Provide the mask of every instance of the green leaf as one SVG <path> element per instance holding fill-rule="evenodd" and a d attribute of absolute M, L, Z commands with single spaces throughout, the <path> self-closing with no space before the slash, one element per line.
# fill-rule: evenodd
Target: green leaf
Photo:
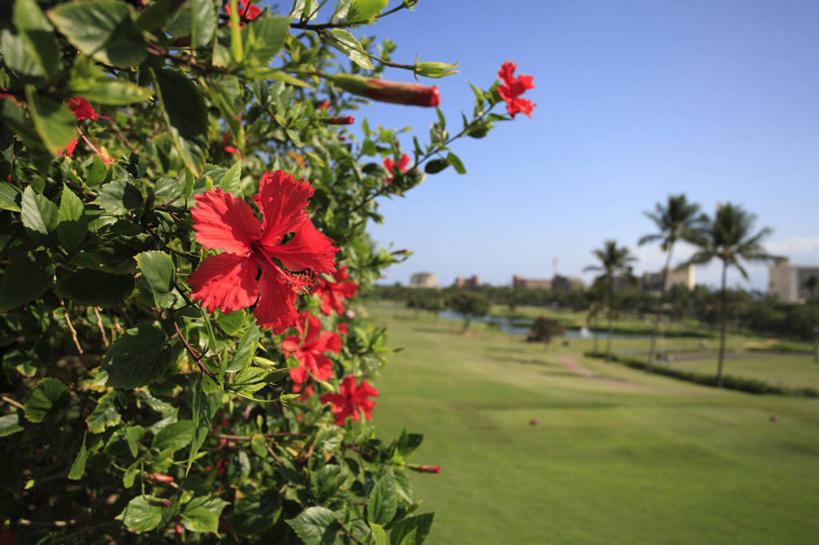
<path fill-rule="evenodd" d="M 176 358 L 177 352 L 174 344 L 168 342 L 167 336 L 157 325 L 141 324 L 136 328 L 130 329 L 116 340 L 106 352 L 103 357 L 102 366 L 108 373 L 107 385 L 117 388 L 135 388 L 146 385 L 162 376 Z"/>
<path fill-rule="evenodd" d="M 146 57 L 145 44 L 140 31 L 133 24 L 130 6 L 125 2 L 118 0 L 77 0 L 55 6 L 47 14 L 50 20 L 67 39 L 73 45 L 83 53 L 106 65 L 125 67 L 140 64 Z"/>
<path fill-rule="evenodd" d="M 200 374 L 194 393 L 192 412 L 193 420 L 195 426 L 192 434 L 191 443 L 186 470 L 186 474 L 189 472 L 196 455 L 203 444 L 211 427 L 211 421 L 213 416 L 218 408 L 218 395 L 209 396 L 202 388 L 202 382 L 203 378 Z"/>
<path fill-rule="evenodd" d="M 369 523 L 370 526 L 373 540 L 375 543 L 375 545 L 389 545 L 387 535 L 383 527 L 375 523 Z"/>
<path fill-rule="evenodd" d="M 112 215 L 126 215 L 129 211 L 138 209 L 143 203 L 143 196 L 136 186 L 123 180 L 117 180 L 103 185 L 100 189 L 97 199 L 95 202 L 107 212 Z"/>
<path fill-rule="evenodd" d="M 122 520 L 126 527 L 132 530 L 140 532 L 147 532 L 154 529 L 161 523 L 163 516 L 163 511 L 161 506 L 156 504 L 156 500 L 150 496 L 144 495 L 133 498 L 126 507 L 116 518 Z"/>
<path fill-rule="evenodd" d="M 346 19 L 351 5 L 353 0 L 339 0 L 334 11 L 333 19 Z"/>
<path fill-rule="evenodd" d="M 386 7 L 388 0 L 352 0 L 347 16 L 348 23 L 356 23 L 371 24 L 375 22 L 382 10 Z"/>
<path fill-rule="evenodd" d="M 219 316 L 216 321 L 220 327 L 227 335 L 232 336 L 236 335 L 241 330 L 245 323 L 247 316 L 244 310 L 238 310 L 225 315 Z"/>
<path fill-rule="evenodd" d="M 29 252 L 25 254 L 18 254 L 11 259 L 0 281 L 0 312 L 6 312 L 29 302 L 41 295 L 51 284 L 52 267 L 46 255 L 42 253 Z"/>
<path fill-rule="evenodd" d="M 145 433 L 145 429 L 141 426 L 137 425 L 128 427 L 125 431 L 125 439 L 132 457 L 137 458 L 138 452 L 138 446 Z"/>
<path fill-rule="evenodd" d="M 290 33 L 290 22 L 288 17 L 263 16 L 256 19 L 252 25 L 246 25 L 242 30 L 244 45 L 244 64 L 248 65 L 267 66 L 283 46 Z"/>
<path fill-rule="evenodd" d="M 62 105 L 47 98 L 35 94 L 33 86 L 26 86 L 27 101 L 35 130 L 48 150 L 54 155 L 58 155 L 77 135 L 75 124 L 76 120 L 72 113 Z"/>
<path fill-rule="evenodd" d="M 174 285 L 175 267 L 172 258 L 166 253 L 159 251 L 148 251 L 139 254 L 135 257 L 138 266 L 145 280 L 153 293 L 154 299 L 158 307 L 163 308 L 171 307 L 175 299 L 170 293 Z"/>
<path fill-rule="evenodd" d="M 54 230 L 57 224 L 58 212 L 56 205 L 42 195 L 38 194 L 30 185 L 25 188 L 21 201 L 22 219 L 23 225 L 27 228 L 38 233 L 45 235 Z"/>
<path fill-rule="evenodd" d="M 16 212 L 20 212 L 21 208 L 17 203 L 21 193 L 18 188 L 9 183 L 2 181 L 4 182 L 0 182 L 0 209 Z"/>
<path fill-rule="evenodd" d="M 308 83 L 297 78 L 285 72 L 268 67 L 263 67 L 251 66 L 251 67 L 242 67 L 241 72 L 245 77 L 253 79 L 268 79 L 312 90 L 315 88 Z"/>
<path fill-rule="evenodd" d="M 223 509 L 229 503 L 218 498 L 208 497 L 196 497 L 187 504 L 181 514 L 182 525 L 189 530 L 195 532 L 201 532 L 218 533 L 219 518 Z"/>
<path fill-rule="evenodd" d="M 127 80 L 108 76 L 88 57 L 78 55 L 71 70 L 67 91 L 74 95 L 80 95 L 90 101 L 108 105 L 127 105 L 146 100 L 153 95 L 153 90 L 139 86 Z"/>
<path fill-rule="evenodd" d="M 428 535 L 433 519 L 433 513 L 427 513 L 404 519 L 395 524 L 390 533 L 390 545 L 403 545 L 405 538 L 415 531 L 415 539 L 411 542 L 415 545 L 421 545 Z"/>
<path fill-rule="evenodd" d="M 447 162 L 455 169 L 458 174 L 462 175 L 466 174 L 466 170 L 463 164 L 457 155 L 450 152 L 446 157 Z"/>
<path fill-rule="evenodd" d="M 216 34 L 217 26 L 217 14 L 212 0 L 190 0 L 191 20 L 191 44 L 193 48 L 207 46 L 213 39 Z"/>
<path fill-rule="evenodd" d="M 87 231 L 87 221 L 84 215 L 84 203 L 64 184 L 57 218 L 58 222 L 57 227 L 57 234 L 60 241 L 68 250 L 72 250 L 80 246 L 85 238 Z"/>
<path fill-rule="evenodd" d="M 347 56 L 354 62 L 361 67 L 365 69 L 373 69 L 374 67 L 364 49 L 356 38 L 348 31 L 342 29 L 336 28 L 330 30 L 326 39 L 329 44 L 337 49 Z"/>
<path fill-rule="evenodd" d="M 0 438 L 15 434 L 25 429 L 19 425 L 19 417 L 17 412 L 0 416 Z"/>
<path fill-rule="evenodd" d="M 121 423 L 121 415 L 117 410 L 116 403 L 117 395 L 116 391 L 112 390 L 99 398 L 96 406 L 86 419 L 88 430 L 93 433 L 101 433 L 107 428 Z"/>
<path fill-rule="evenodd" d="M 451 164 L 445 159 L 434 159 L 426 163 L 424 171 L 428 174 L 435 174 L 447 168 Z"/>
<path fill-rule="evenodd" d="M 77 304 L 92 306 L 110 307 L 118 305 L 133 291 L 134 283 L 133 277 L 129 275 L 119 275 L 91 269 L 79 269 L 64 276 L 59 277 L 57 283 L 57 292 L 59 296 L 68 299 Z"/>
<path fill-rule="evenodd" d="M 261 331 L 259 327 L 254 324 L 251 324 L 240 340 L 235 353 L 226 370 L 228 372 L 237 372 L 241 371 L 247 367 L 255 355 L 259 340 L 261 336 Z"/>
<path fill-rule="evenodd" d="M 241 161 L 236 161 L 223 175 L 219 181 L 219 187 L 225 191 L 236 194 L 241 190 Z"/>
<path fill-rule="evenodd" d="M 230 14 L 230 23 L 229 27 L 230 37 L 230 52 L 231 60 L 236 64 L 241 64 L 244 58 L 243 47 L 243 43 L 241 38 L 240 19 L 240 13 L 237 0 L 229 0 Z"/>
<path fill-rule="evenodd" d="M 403 538 L 400 543 L 400 545 L 417 545 L 417 528 L 414 528 L 408 532 Z"/>
<path fill-rule="evenodd" d="M 191 441 L 195 423 L 191 420 L 180 420 L 163 428 L 155 435 L 151 445 L 153 449 L 160 451 L 168 449 L 175 451 L 187 446 Z"/>
<path fill-rule="evenodd" d="M 337 524 L 335 514 L 327 508 L 314 506 L 306 509 L 293 519 L 286 520 L 287 524 L 292 528 L 305 545 L 329 545 L 334 544 Z"/>
<path fill-rule="evenodd" d="M 16 0 L 14 4 L 12 20 L 25 46 L 26 52 L 31 55 L 31 59 L 38 67 L 39 73 L 30 75 L 44 75 L 49 78 L 53 78 L 59 71 L 61 67 L 59 48 L 53 32 L 53 28 L 37 4 L 35 0 Z"/>
<path fill-rule="evenodd" d="M 367 504 L 367 521 L 383 525 L 387 524 L 394 518 L 398 504 L 395 479 L 392 473 L 385 473 L 377 482 L 370 493 Z"/>
<path fill-rule="evenodd" d="M 171 134 L 174 145 L 188 168 L 197 176 L 201 176 L 205 161 L 208 144 L 207 136 L 208 118 L 205 102 L 198 87 L 181 72 L 169 70 L 160 70 L 154 73 L 154 80 L 162 110 L 163 116 Z"/>
<path fill-rule="evenodd" d="M 40 64 L 38 64 L 36 56 L 31 52 L 27 43 L 20 34 L 15 34 L 9 29 L 3 29 L 0 33 L 0 50 L 2 50 L 4 64 L 12 71 L 22 75 L 37 77 L 45 77 L 46 73 Z"/>
<path fill-rule="evenodd" d="M 56 379 L 52 378 L 43 378 L 31 392 L 25 403 L 25 415 L 28 420 L 35 423 L 42 422 L 51 411 L 59 407 L 68 396 L 69 390 L 63 383 Z"/>
<path fill-rule="evenodd" d="M 73 462 L 68 475 L 67 478 L 71 480 L 80 480 L 84 474 L 88 456 L 88 452 L 86 446 L 86 435 L 84 435 L 80 449 Z"/>
<path fill-rule="evenodd" d="M 91 166 L 87 168 L 85 181 L 86 185 L 93 187 L 105 181 L 107 174 L 107 167 L 103 161 L 96 154 L 91 165 Z"/>
<path fill-rule="evenodd" d="M 140 471 L 140 460 L 137 460 L 130 466 L 126 469 L 124 473 L 122 482 L 125 489 L 130 488 L 134 484 L 136 477 Z"/>

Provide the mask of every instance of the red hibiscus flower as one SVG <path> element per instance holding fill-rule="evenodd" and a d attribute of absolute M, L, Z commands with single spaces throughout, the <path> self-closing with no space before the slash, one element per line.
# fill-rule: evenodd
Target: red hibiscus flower
<path fill-rule="evenodd" d="M 277 171 L 264 173 L 261 180 L 259 194 L 253 197 L 263 216 L 262 224 L 257 220 L 249 204 L 236 196 L 215 188 L 195 197 L 196 205 L 192 211 L 196 240 L 208 249 L 224 249 L 223 253 L 206 258 L 189 278 L 189 283 L 193 289 L 192 298 L 200 302 L 211 313 L 217 308 L 227 313 L 256 304 L 254 313 L 259 324 L 279 334 L 294 324 L 297 316 L 294 306 L 296 295 L 309 289 L 311 273 L 333 272 L 336 249 L 331 240 L 316 229 L 304 209 L 314 192 L 308 181 L 295 181 L 292 175 Z M 287 242 L 282 241 L 290 232 L 294 236 Z"/>
<path fill-rule="evenodd" d="M 513 75 L 517 67 L 515 63 L 507 61 L 501 67 L 498 73 L 498 78 L 502 80 L 504 84 L 499 86 L 497 90 L 501 97 L 506 101 L 508 113 L 514 118 L 517 112 L 527 115 L 530 119 L 533 108 L 537 105 L 528 100 L 519 98 L 526 90 L 534 88 L 533 81 L 533 76 L 520 75 L 516 79 Z"/>
<path fill-rule="evenodd" d="M 388 180 L 385 180 L 385 184 L 388 185 L 394 181 L 395 175 L 406 172 L 410 159 L 410 158 L 407 154 L 403 154 L 396 165 L 391 157 L 384 158 L 383 164 L 384 168 L 392 175 Z"/>
<path fill-rule="evenodd" d="M 341 322 L 337 324 L 337 329 L 339 334 L 346 335 L 348 334 L 348 323 L 344 322 Z"/>
<path fill-rule="evenodd" d="M 324 99 L 318 106 L 319 109 L 326 111 L 328 111 L 330 107 L 330 103 L 328 99 Z"/>
<path fill-rule="evenodd" d="M 244 0 L 238 0 L 237 5 L 239 13 L 240 19 L 244 19 L 248 21 L 252 21 L 260 15 L 261 9 L 248 0 L 246 3 Z M 231 12 L 230 4 L 229 2 L 225 4 L 225 10 L 228 16 L 230 16 Z M 240 23 L 239 28 L 244 28 Z M 230 22 L 227 25 L 232 26 Z"/>
<path fill-rule="evenodd" d="M 323 278 L 317 278 L 313 291 L 322 301 L 321 308 L 321 312 L 326 315 L 330 315 L 333 310 L 338 314 L 344 313 L 344 306 L 341 300 L 352 298 L 357 293 L 358 284 L 348 279 L 347 268 L 342 266 L 336 272 L 332 274 L 334 281 L 330 282 Z"/>
<path fill-rule="evenodd" d="M 240 151 L 235 147 L 231 145 L 230 136 L 228 133 L 224 133 L 222 140 L 223 148 L 227 153 L 234 155 L 238 155 L 241 157 Z"/>
<path fill-rule="evenodd" d="M 64 156 L 71 157 L 78 143 L 78 138 L 74 137 L 71 141 L 66 147 L 59 151 L 59 156 Z"/>
<path fill-rule="evenodd" d="M 301 312 L 296 323 L 298 335 L 290 335 L 282 343 L 282 348 L 286 353 L 295 357 L 302 365 L 290 370 L 291 379 L 298 385 L 304 384 L 311 374 L 318 380 L 327 380 L 333 376 L 333 367 L 330 358 L 323 352 L 339 353 L 341 349 L 341 341 L 337 334 L 329 331 L 321 331 L 322 327 L 319 318 L 306 312 Z"/>
<path fill-rule="evenodd" d="M 344 377 L 339 394 L 324 394 L 321 398 L 321 403 L 333 403 L 332 411 L 334 415 L 336 425 L 342 426 L 349 415 L 354 421 L 360 419 L 359 408 L 363 411 L 366 419 L 371 421 L 371 412 L 375 405 L 375 402 L 368 400 L 367 397 L 374 397 L 379 395 L 376 389 L 367 384 L 366 380 L 357 386 L 355 378 L 352 374 Z"/>
<path fill-rule="evenodd" d="M 85 98 L 79 96 L 75 96 L 69 99 L 67 106 L 74 115 L 77 120 L 83 120 L 87 119 L 96 120 L 100 118 L 107 119 L 111 119 L 106 116 L 101 115 L 95 111 Z"/>

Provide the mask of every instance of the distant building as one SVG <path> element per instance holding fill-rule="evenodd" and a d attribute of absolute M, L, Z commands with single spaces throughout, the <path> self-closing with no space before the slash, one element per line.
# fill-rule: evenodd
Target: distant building
<path fill-rule="evenodd" d="M 667 290 L 676 285 L 686 286 L 690 290 L 694 289 L 695 285 L 695 269 L 694 265 L 689 265 L 669 270 L 665 285 L 665 289 Z M 660 292 L 662 287 L 662 271 L 658 272 L 644 272 L 639 282 L 643 290 L 651 292 Z"/>
<path fill-rule="evenodd" d="M 419 272 L 411 275 L 409 287 L 414 288 L 438 288 L 437 278 L 434 273 L 426 272 Z"/>
<path fill-rule="evenodd" d="M 473 275 L 467 278 L 461 277 L 456 277 L 455 282 L 455 288 L 475 288 L 479 287 L 479 279 L 478 275 Z"/>
<path fill-rule="evenodd" d="M 585 284 L 583 280 L 577 277 L 573 277 L 558 275 L 556 273 L 551 282 L 551 289 L 556 292 L 567 292 L 571 291 L 582 290 L 585 288 Z"/>
<path fill-rule="evenodd" d="M 803 266 L 791 265 L 788 259 L 778 259 L 775 264 L 769 268 L 769 294 L 777 296 L 779 300 L 783 302 L 794 303 L 803 302 L 811 295 L 805 285 L 807 281 L 811 276 L 816 276 L 819 281 L 819 266 Z M 813 293 L 814 296 L 819 295 L 819 293 Z"/>
<path fill-rule="evenodd" d="M 552 281 L 549 279 L 541 279 L 525 278 L 520 275 L 513 275 L 513 289 L 531 289 L 552 290 Z"/>

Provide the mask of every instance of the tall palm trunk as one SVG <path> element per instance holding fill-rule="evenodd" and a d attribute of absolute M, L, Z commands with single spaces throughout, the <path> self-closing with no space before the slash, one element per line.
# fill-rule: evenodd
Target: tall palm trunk
<path fill-rule="evenodd" d="M 721 326 L 720 341 L 718 357 L 717 382 L 717 387 L 722 387 L 723 377 L 723 366 L 725 350 L 725 346 L 727 322 L 727 297 L 726 284 L 727 262 L 723 261 L 720 310 L 720 318 Z"/>
<path fill-rule="evenodd" d="M 608 362 L 611 360 L 612 345 L 613 327 L 613 300 L 614 284 L 613 271 L 609 276 L 608 303 L 608 317 L 608 333 L 606 357 L 605 361 Z"/>
<path fill-rule="evenodd" d="M 666 291 L 666 284 L 672 256 L 673 248 L 673 244 L 671 244 L 668 250 L 668 254 L 665 266 L 662 273 L 662 278 L 661 291 L 657 307 L 655 322 L 652 334 L 648 360 L 647 365 L 647 371 L 651 373 L 656 354 L 656 343 L 659 330 Z"/>

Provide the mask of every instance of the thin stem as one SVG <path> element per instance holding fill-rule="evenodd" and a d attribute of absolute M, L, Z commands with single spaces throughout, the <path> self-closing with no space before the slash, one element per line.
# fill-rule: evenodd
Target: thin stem
<path fill-rule="evenodd" d="M 0 395 L 0 400 L 21 410 L 25 410 L 25 406 L 20 403 L 4 395 L 2 395 L 1 397 Z"/>
<path fill-rule="evenodd" d="M 93 308 L 96 319 L 96 322 L 101 335 L 102 341 L 105 347 L 109 347 L 109 344 L 106 333 L 103 326 L 99 309 L 101 307 L 95 306 Z"/>
<path fill-rule="evenodd" d="M 76 330 L 73 325 L 70 319 L 69 315 L 68 310 L 65 306 L 64 302 L 61 301 L 61 305 L 64 310 L 64 319 L 69 330 L 71 334 L 72 339 L 77 350 L 80 355 L 83 355 L 84 351 L 80 344 L 78 339 Z"/>

